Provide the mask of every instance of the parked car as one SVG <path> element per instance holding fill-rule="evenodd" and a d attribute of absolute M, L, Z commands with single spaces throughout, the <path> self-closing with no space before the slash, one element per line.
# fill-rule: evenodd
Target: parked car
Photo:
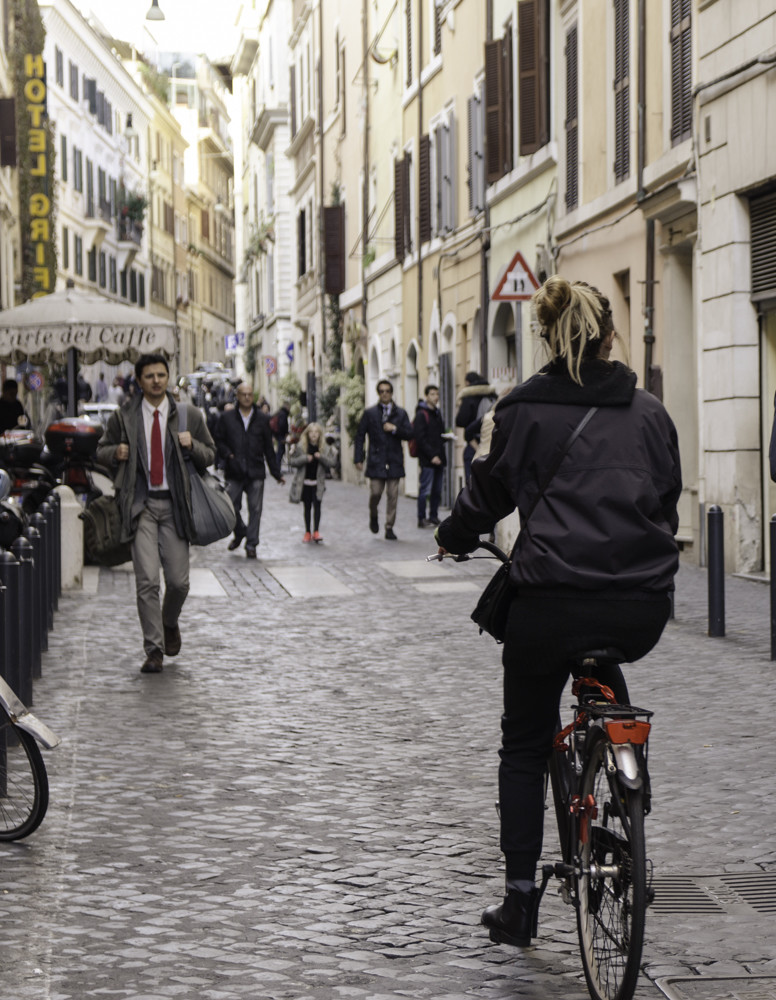
<path fill-rule="evenodd" d="M 100 422 L 105 429 L 109 420 L 114 411 L 118 409 L 118 405 L 114 403 L 102 402 L 98 403 L 94 402 L 91 402 L 82 404 L 82 415 Z"/>

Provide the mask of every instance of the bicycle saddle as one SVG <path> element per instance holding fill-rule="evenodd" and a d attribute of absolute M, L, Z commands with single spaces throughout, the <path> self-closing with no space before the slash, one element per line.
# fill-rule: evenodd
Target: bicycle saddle
<path fill-rule="evenodd" d="M 595 663 L 602 666 L 618 666 L 626 661 L 626 655 L 620 650 L 614 647 L 603 647 L 582 652 L 574 655 L 573 659 L 576 665 L 580 667 L 590 667 Z"/>

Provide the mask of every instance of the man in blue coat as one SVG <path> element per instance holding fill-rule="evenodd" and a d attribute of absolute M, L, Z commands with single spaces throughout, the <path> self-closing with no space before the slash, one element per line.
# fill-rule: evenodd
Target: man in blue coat
<path fill-rule="evenodd" d="M 387 495 L 385 529 L 385 539 L 397 540 L 393 528 L 395 522 L 400 478 L 405 476 L 402 441 L 413 438 L 413 428 L 406 411 L 393 403 L 393 385 L 384 379 L 377 382 L 378 404 L 366 409 L 360 421 L 355 441 L 354 460 L 356 469 L 363 469 L 365 439 L 368 434 L 369 442 L 366 475 L 370 482 L 369 513 L 369 528 L 375 534 L 379 532 L 378 506 L 384 489 Z"/>

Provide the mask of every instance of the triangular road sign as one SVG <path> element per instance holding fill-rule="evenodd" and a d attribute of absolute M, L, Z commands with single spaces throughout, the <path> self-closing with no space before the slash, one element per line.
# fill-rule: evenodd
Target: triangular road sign
<path fill-rule="evenodd" d="M 535 290 L 539 288 L 539 283 L 531 271 L 521 253 L 517 252 L 499 282 L 492 296 L 493 301 L 525 301 L 531 298 Z"/>

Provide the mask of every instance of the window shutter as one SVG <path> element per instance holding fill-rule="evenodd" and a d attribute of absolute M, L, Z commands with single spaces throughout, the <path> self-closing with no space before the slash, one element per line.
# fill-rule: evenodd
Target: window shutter
<path fill-rule="evenodd" d="M 340 295 L 346 288 L 345 262 L 345 204 L 323 207 L 324 219 L 324 290 L 327 295 Z"/>
<path fill-rule="evenodd" d="M 434 39 L 433 50 L 435 56 L 441 54 L 442 46 L 442 23 L 440 5 L 436 2 L 434 2 L 433 10 L 434 14 Z"/>
<path fill-rule="evenodd" d="M 511 27 L 508 27 L 503 38 L 502 51 L 502 82 L 503 92 L 502 97 L 504 140 L 504 159 L 503 170 L 504 174 L 511 171 L 514 165 L 514 143 L 513 138 L 514 104 L 513 81 L 513 48 Z"/>
<path fill-rule="evenodd" d="M 406 30 L 406 55 L 407 63 L 406 84 L 407 88 L 411 85 L 413 76 L 412 73 L 412 4 L 411 0 L 405 0 Z"/>
<path fill-rule="evenodd" d="M 674 145 L 692 134 L 692 103 L 691 0 L 671 0 L 671 29 L 670 36 L 671 58 L 672 110 L 671 140 Z"/>
<path fill-rule="evenodd" d="M 17 167 L 15 107 L 15 98 L 1 98 L 0 103 L 0 166 Z"/>
<path fill-rule="evenodd" d="M 298 277 L 302 277 L 306 271 L 306 253 L 305 240 L 306 236 L 305 211 L 301 210 L 297 217 L 297 239 L 298 261 Z"/>
<path fill-rule="evenodd" d="M 630 168 L 630 103 L 629 80 L 629 0 L 614 0 L 615 22 L 615 77 L 614 81 L 615 103 L 615 155 L 614 172 L 617 182 L 627 178 Z"/>
<path fill-rule="evenodd" d="M 394 211 L 395 233 L 395 254 L 397 259 L 402 260 L 404 257 L 404 232 L 403 227 L 404 213 L 403 200 L 404 196 L 403 187 L 403 180 L 402 159 L 396 159 L 394 162 Z"/>
<path fill-rule="evenodd" d="M 411 181 L 412 159 L 410 155 L 405 154 L 402 163 L 403 218 L 403 236 L 405 253 L 412 253 L 412 232 L 411 215 L 412 211 L 411 194 L 412 190 Z"/>
<path fill-rule="evenodd" d="M 203 238 L 209 240 L 210 236 L 209 213 L 207 209 L 203 209 L 201 213 L 201 234 Z"/>
<path fill-rule="evenodd" d="M 548 21 L 546 0 L 522 0 L 518 5 L 519 112 L 520 116 L 520 155 L 527 155 L 534 152 L 546 144 L 549 139 Z"/>
<path fill-rule="evenodd" d="M 289 86 L 290 108 L 290 119 L 291 137 L 293 138 L 296 134 L 297 129 L 296 124 L 296 101 L 295 78 L 295 66 L 291 65 L 289 69 Z"/>
<path fill-rule="evenodd" d="M 456 188 L 455 165 L 455 119 L 451 113 L 442 130 L 443 146 L 443 214 L 444 230 L 449 233 L 455 231 L 456 217 Z"/>
<path fill-rule="evenodd" d="M 477 117 L 476 97 L 470 96 L 467 100 L 467 163 L 468 177 L 467 181 L 468 191 L 468 207 L 470 212 L 475 211 L 476 196 L 475 191 L 475 178 L 476 174 L 475 153 L 476 115 Z"/>
<path fill-rule="evenodd" d="M 419 242 L 423 244 L 431 239 L 432 231 L 431 208 L 431 171 L 430 167 L 431 143 L 430 136 L 426 134 L 421 136 L 419 147 Z"/>
<path fill-rule="evenodd" d="M 750 202 L 751 248 L 752 299 L 756 301 L 768 298 L 776 298 L 776 191 L 772 191 L 767 194 L 752 198 Z"/>
<path fill-rule="evenodd" d="M 566 191 L 565 202 L 568 211 L 578 206 L 578 34 L 576 24 L 568 32 L 566 38 L 566 119 L 565 123 L 566 137 Z"/>
<path fill-rule="evenodd" d="M 503 44 L 501 39 L 485 42 L 485 125 L 487 172 L 487 183 L 493 183 L 503 176 L 504 146 L 503 110 L 502 106 L 503 92 L 502 78 L 503 64 L 502 54 Z"/>

